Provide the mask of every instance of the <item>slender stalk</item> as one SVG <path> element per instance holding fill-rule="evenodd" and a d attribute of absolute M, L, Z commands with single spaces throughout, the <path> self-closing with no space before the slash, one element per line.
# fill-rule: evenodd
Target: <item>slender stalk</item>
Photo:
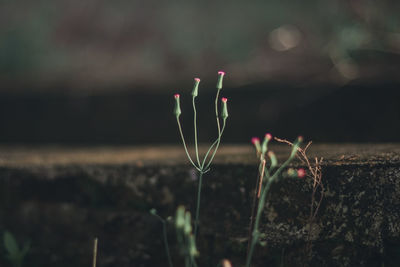
<path fill-rule="evenodd" d="M 185 151 L 188 158 L 192 165 L 199 171 L 201 171 L 199 167 L 193 162 L 191 157 L 188 151 L 184 137 L 182 130 L 182 128 L 180 122 L 179 117 L 177 117 L 177 122 L 180 134 Z"/>
<path fill-rule="evenodd" d="M 224 119 L 223 122 L 223 127 L 219 134 L 219 136 L 217 140 L 216 146 L 212 155 L 210 158 L 210 159 L 206 167 L 205 166 L 205 170 L 207 170 L 211 164 L 219 147 L 219 146 L 221 139 L 222 133 L 225 127 L 226 123 L 226 119 Z"/>
<path fill-rule="evenodd" d="M 199 220 L 199 213 L 200 209 L 201 193 L 202 185 L 203 171 L 199 171 L 199 179 L 198 188 L 197 197 L 196 212 L 194 226 L 194 235 L 196 241 L 197 236 Z"/>
<path fill-rule="evenodd" d="M 203 161 L 201 165 L 201 168 L 205 171 L 207 171 L 208 168 L 205 168 L 205 163 L 210 152 L 212 151 L 213 147 L 219 143 L 225 128 L 225 119 L 224 122 L 220 135 L 218 137 L 210 147 L 204 157 Z M 208 164 L 206 165 L 209 165 L 210 164 L 212 160 L 208 162 L 210 163 Z M 216 152 L 217 151 L 215 149 L 214 151 L 215 153 L 212 154 L 215 154 Z"/>
<path fill-rule="evenodd" d="M 164 243 L 165 247 L 168 260 L 169 267 L 173 267 L 172 259 L 171 258 L 169 248 L 167 234 L 167 228 L 165 220 L 162 220 L 163 228 Z"/>
<path fill-rule="evenodd" d="M 255 216 L 257 204 L 259 203 L 260 193 L 261 191 L 264 172 L 266 162 L 267 161 L 263 160 L 260 163 L 259 170 L 261 167 L 261 173 L 258 177 L 255 188 L 251 214 L 250 219 L 250 223 L 248 235 L 248 241 L 247 254 L 249 254 L 250 248 L 252 241 L 252 236 Z"/>
<path fill-rule="evenodd" d="M 185 240 L 183 239 L 185 239 L 182 232 L 180 231 L 182 230 L 176 229 L 177 238 L 179 247 L 180 249 L 180 253 L 183 253 L 185 258 L 185 267 L 190 267 L 187 261 L 187 256 L 186 251 L 182 251 L 182 248 L 186 248 Z"/>
<path fill-rule="evenodd" d="M 218 89 L 217 92 L 215 100 L 215 107 L 216 119 L 217 123 L 218 135 L 221 135 L 221 130 L 218 112 L 218 102 L 219 94 L 221 89 Z"/>
<path fill-rule="evenodd" d="M 247 256 L 246 263 L 245 267 L 250 267 L 250 265 L 254 251 L 255 245 L 257 244 L 259 237 L 259 230 L 258 232 L 260 218 L 264 207 L 266 195 L 268 194 L 272 181 L 272 179 L 269 179 L 266 186 L 263 190 L 260 199 L 257 209 L 257 213 L 254 225 L 254 231 L 253 229 L 252 239 L 249 252 Z"/>
<path fill-rule="evenodd" d="M 198 166 L 200 166 L 199 152 L 198 149 L 197 131 L 197 112 L 195 102 L 195 95 L 194 97 L 193 95 L 192 100 L 194 115 L 194 120 L 193 118 L 194 124 L 194 137 L 196 158 L 197 160 Z"/>
<path fill-rule="evenodd" d="M 94 240 L 93 255 L 93 262 L 92 267 L 96 267 L 97 256 L 98 246 L 98 239 L 97 236 Z"/>
<path fill-rule="evenodd" d="M 160 216 L 159 215 L 154 213 L 153 216 L 157 217 L 162 224 L 163 234 L 164 245 L 166 252 L 167 257 L 168 259 L 169 267 L 173 267 L 172 259 L 171 259 L 169 247 L 167 235 L 167 227 L 165 219 L 164 219 Z M 178 234 L 178 241 L 180 241 L 179 236 Z"/>
<path fill-rule="evenodd" d="M 252 236 L 252 241 L 251 243 L 249 252 L 247 256 L 246 263 L 245 267 L 250 267 L 251 260 L 253 255 L 255 246 L 257 243 L 259 239 L 259 223 L 263 209 L 265 204 L 265 200 L 270 188 L 272 183 L 278 178 L 283 169 L 287 167 L 287 165 L 291 162 L 295 155 L 298 147 L 297 144 L 295 144 L 289 157 L 276 171 L 270 178 L 268 177 L 267 183 L 265 187 L 262 191 L 260 199 L 258 204 L 257 211 L 256 219 L 254 224 L 254 228 Z"/>

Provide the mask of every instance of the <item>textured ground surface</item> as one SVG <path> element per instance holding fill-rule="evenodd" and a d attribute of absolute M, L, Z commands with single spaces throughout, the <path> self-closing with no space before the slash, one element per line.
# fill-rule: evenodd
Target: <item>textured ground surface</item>
<path fill-rule="evenodd" d="M 70 147 L 49 147 L 1 147 L 0 156 L 0 231 L 9 230 L 21 241 L 31 240 L 32 248 L 27 259 L 29 266 L 89 266 L 91 261 L 91 244 L 94 237 L 99 236 L 99 257 L 98 266 L 167 266 L 161 236 L 161 224 L 147 212 L 151 208 L 156 208 L 162 216 L 173 215 L 176 207 L 181 203 L 193 209 L 196 189 L 196 171 L 187 164 L 182 147 Z M 298 266 L 299 261 L 314 266 L 383 266 L 398 266 L 400 259 L 400 144 L 320 144 L 311 146 L 309 157 L 324 157 L 323 172 L 325 195 L 320 211 L 312 227 L 313 253 L 311 259 L 306 259 L 304 252 L 307 233 L 307 222 L 312 185 L 311 179 L 286 179 L 274 185 L 263 216 L 261 229 L 268 246 L 257 248 L 254 261 L 257 266 L 273 265 Z M 243 263 L 252 197 L 257 173 L 257 160 L 250 146 L 226 145 L 221 147 L 212 169 L 204 178 L 199 245 L 201 253 L 200 266 L 216 266 L 220 258 L 231 258 L 235 267 Z M 178 267 L 182 262 L 176 253 L 174 231 L 171 227 L 169 233 L 174 261 Z M 284 145 L 271 146 L 282 161 L 289 154 L 289 148 Z M 7 266 L 3 256 L 0 260 L 1 266 Z M 293 166 L 299 166 L 300 162 L 294 161 Z"/>

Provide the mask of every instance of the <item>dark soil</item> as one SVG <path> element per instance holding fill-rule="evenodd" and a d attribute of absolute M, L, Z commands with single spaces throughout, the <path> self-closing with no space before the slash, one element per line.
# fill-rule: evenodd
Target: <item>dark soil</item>
<path fill-rule="evenodd" d="M 90 266 L 92 257 L 92 242 L 95 237 L 99 237 L 99 252 L 98 267 L 167 266 L 160 222 L 147 211 L 155 207 L 164 218 L 174 215 L 177 205 L 182 204 L 193 211 L 196 188 L 196 171 L 185 163 L 183 149 L 179 147 L 130 149 L 112 148 L 63 149 L 59 148 L 16 149 L 3 147 L 0 157 L 0 231 L 10 230 L 20 242 L 31 240 L 32 248 L 26 260 L 28 266 Z M 400 232 L 400 146 L 389 145 L 317 145 L 310 151 L 311 155 L 324 156 L 323 179 L 326 189 L 325 198 L 313 227 L 313 252 L 311 258 L 305 257 L 306 229 L 312 180 L 286 179 L 274 185 L 267 202 L 262 220 L 261 232 L 265 234 L 266 247 L 257 247 L 253 266 L 300 266 L 394 266 L 399 266 Z M 245 258 L 251 202 L 257 175 L 257 163 L 249 146 L 222 147 L 221 153 L 211 171 L 205 175 L 201 214 L 201 225 L 198 243 L 200 253 L 199 266 L 216 266 L 221 259 L 228 258 L 237 266 L 242 266 Z M 183 266 L 183 262 L 177 251 L 174 230 L 171 224 L 168 231 L 175 266 Z M 290 152 L 286 146 L 273 147 L 281 160 Z M 2 256 L 0 266 L 9 266 Z M 299 166 L 299 162 L 294 162 L 294 166 Z M 165 161 L 165 155 L 171 156 Z"/>

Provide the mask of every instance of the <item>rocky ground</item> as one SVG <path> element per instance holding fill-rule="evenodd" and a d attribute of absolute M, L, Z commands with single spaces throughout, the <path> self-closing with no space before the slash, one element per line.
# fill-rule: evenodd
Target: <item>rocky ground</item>
<path fill-rule="evenodd" d="M 48 267 L 90 266 L 92 258 L 92 245 L 94 237 L 99 237 L 99 252 L 98 267 L 121 266 L 168 266 L 162 241 L 161 223 L 147 212 L 152 208 L 156 208 L 162 217 L 173 215 L 177 206 L 182 203 L 189 209 L 193 209 L 196 189 L 196 172 L 187 162 L 182 148 L 177 146 L 139 147 L 23 147 L 9 146 L 0 148 L 0 231 L 10 230 L 20 243 L 30 240 L 32 247 L 26 260 L 26 266 Z M 314 144 L 309 151 L 310 159 L 316 156 L 325 158 L 322 167 L 325 195 L 319 212 L 311 228 L 312 251 L 310 258 L 305 254 L 312 185 L 312 179 L 285 179 L 273 186 L 262 218 L 261 229 L 266 246 L 257 248 L 254 261 L 255 266 L 301 266 L 398 266 L 400 262 L 400 144 Z M 216 266 L 222 258 L 230 258 L 235 266 L 243 265 L 247 244 L 247 234 L 253 193 L 256 182 L 258 162 L 250 145 L 224 145 L 221 149 L 210 172 L 205 175 L 201 214 L 201 225 L 198 245 L 200 250 L 199 266 Z M 176 266 L 184 265 L 177 252 L 173 226 L 168 233 Z M 285 145 L 276 145 L 271 147 L 276 152 L 281 162 L 288 156 L 290 149 Z M 0 257 L 1 266 L 8 266 L 5 257 Z M 291 165 L 302 166 L 298 160 Z"/>

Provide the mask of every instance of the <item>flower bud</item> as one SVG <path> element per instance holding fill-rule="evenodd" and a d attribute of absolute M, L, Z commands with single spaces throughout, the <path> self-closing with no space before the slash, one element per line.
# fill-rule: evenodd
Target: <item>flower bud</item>
<path fill-rule="evenodd" d="M 195 257 L 199 255 L 199 253 L 196 246 L 195 239 L 192 233 L 189 237 L 189 254 L 193 257 Z"/>
<path fill-rule="evenodd" d="M 228 117 L 227 102 L 227 98 L 223 98 L 221 99 L 222 103 L 222 108 L 221 108 L 222 110 L 221 115 L 223 119 L 226 119 Z"/>
<path fill-rule="evenodd" d="M 198 78 L 194 78 L 194 84 L 192 92 L 192 96 L 195 97 L 199 96 L 198 95 L 198 88 L 200 81 L 200 79 Z"/>
<path fill-rule="evenodd" d="M 261 148 L 261 153 L 264 154 L 266 153 L 267 149 L 268 142 L 272 139 L 272 135 L 268 133 L 267 133 L 264 138 Z"/>
<path fill-rule="evenodd" d="M 175 116 L 178 117 L 181 115 L 180 102 L 180 96 L 179 94 L 175 94 L 174 96 L 175 100 L 175 104 L 174 111 Z"/>
<path fill-rule="evenodd" d="M 149 214 L 156 215 L 157 215 L 157 213 L 156 209 L 152 208 L 149 212 L 151 213 Z"/>
<path fill-rule="evenodd" d="M 274 153 L 275 152 L 270 151 L 269 153 L 268 151 L 268 155 L 271 161 L 271 168 L 275 168 L 277 165 L 277 159 Z"/>
<path fill-rule="evenodd" d="M 184 206 L 179 206 L 177 209 L 176 213 L 175 224 L 176 228 L 181 229 L 185 226 L 185 210 Z"/>
<path fill-rule="evenodd" d="M 297 174 L 298 178 L 304 178 L 306 174 L 306 171 L 302 168 L 301 168 L 297 170 Z"/>
<path fill-rule="evenodd" d="M 223 78 L 225 74 L 225 72 L 221 71 L 218 72 L 218 77 L 217 86 L 216 86 L 218 90 L 222 89 L 223 82 Z"/>
<path fill-rule="evenodd" d="M 185 214 L 184 231 L 185 234 L 188 235 L 192 232 L 191 217 L 190 211 L 189 213 L 188 210 Z"/>
<path fill-rule="evenodd" d="M 289 168 L 287 171 L 287 175 L 290 177 L 297 177 L 297 173 L 293 168 Z"/>
<path fill-rule="evenodd" d="M 257 137 L 253 137 L 251 140 L 252 144 L 255 146 L 257 153 L 260 153 L 261 151 L 260 143 L 260 139 Z"/>

